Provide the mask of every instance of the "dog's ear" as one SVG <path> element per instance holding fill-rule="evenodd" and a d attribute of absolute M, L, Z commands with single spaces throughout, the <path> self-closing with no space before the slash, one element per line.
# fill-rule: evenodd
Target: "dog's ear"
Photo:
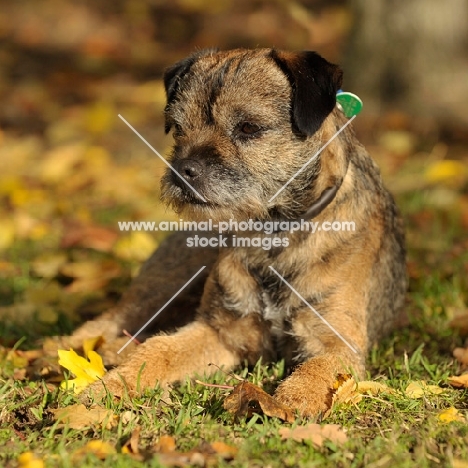
<path fill-rule="evenodd" d="M 188 73 L 195 62 L 202 57 L 210 54 L 216 52 L 216 49 L 204 49 L 193 54 L 178 62 L 165 70 L 163 78 L 166 94 L 167 104 L 165 110 L 168 110 L 169 106 L 174 100 L 178 90 L 181 79 Z M 171 128 L 171 124 L 166 118 L 165 131 L 167 134 Z"/>
<path fill-rule="evenodd" d="M 287 77 L 293 90 L 292 99 L 292 119 L 295 126 L 303 135 L 310 136 L 318 130 L 325 119 L 331 112 L 336 104 L 336 94 L 342 83 L 342 70 L 337 66 L 328 62 L 315 52 L 307 51 L 296 53 L 291 53 L 272 50 L 270 56 Z"/>

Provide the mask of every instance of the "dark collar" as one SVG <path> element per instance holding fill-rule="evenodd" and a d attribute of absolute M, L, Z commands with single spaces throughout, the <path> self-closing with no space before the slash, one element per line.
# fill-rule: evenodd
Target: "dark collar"
<path fill-rule="evenodd" d="M 282 218 L 277 220 L 281 222 L 284 221 L 289 223 L 293 222 L 297 222 L 310 220 L 314 218 L 320 214 L 334 199 L 343 182 L 345 176 L 346 177 L 347 169 L 345 175 L 336 184 L 323 190 L 323 191 L 318 198 L 302 215 L 297 218 L 290 219 Z M 284 232 L 287 230 L 277 229 L 273 232 L 277 233 L 280 232 Z"/>

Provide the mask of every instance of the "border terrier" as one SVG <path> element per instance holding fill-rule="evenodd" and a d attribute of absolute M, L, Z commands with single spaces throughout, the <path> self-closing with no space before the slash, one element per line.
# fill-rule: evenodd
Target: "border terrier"
<path fill-rule="evenodd" d="M 162 181 L 162 199 L 186 218 L 195 220 L 278 221 L 303 220 L 321 223 L 345 220 L 354 222 L 355 231 L 316 230 L 291 232 L 278 229 L 268 236 L 289 242 L 275 242 L 270 250 L 259 247 L 188 248 L 187 233 L 176 233 L 166 239 L 149 260 L 115 309 L 84 325 L 74 334 L 75 339 L 101 334 L 116 341 L 124 328 L 135 334 L 204 264 L 205 270 L 165 308 L 152 324 L 159 333 L 138 346 L 128 346 L 122 363 L 89 388 L 88 393 L 102 390 L 102 384 L 114 395 L 137 392 L 146 387 L 163 386 L 196 374 L 211 373 L 219 367 L 230 369 L 242 363 L 283 359 L 296 369 L 277 387 L 275 397 L 304 416 L 314 416 L 329 408 L 336 374 L 351 369 L 359 376 L 364 376 L 367 349 L 392 328 L 395 317 L 403 305 L 406 288 L 404 236 L 402 222 L 392 197 L 382 184 L 379 169 L 354 135 L 335 99 L 342 84 L 342 70 L 311 51 L 295 53 L 271 49 L 228 51 L 206 50 L 195 53 L 166 70 L 164 77 L 167 100 L 165 111 L 166 133 L 172 130 L 175 143 L 170 162 L 176 172 L 168 170 Z M 252 232 L 246 235 L 268 237 L 266 233 Z"/>

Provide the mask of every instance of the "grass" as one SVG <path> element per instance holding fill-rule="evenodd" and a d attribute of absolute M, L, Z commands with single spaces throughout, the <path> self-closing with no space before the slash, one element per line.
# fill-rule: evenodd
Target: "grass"
<path fill-rule="evenodd" d="M 232 461 L 219 460 L 215 466 L 246 467 L 328 467 L 344 466 L 411 467 L 452 466 L 452 459 L 468 459 L 468 424 L 460 422 L 441 423 L 436 415 L 444 409 L 454 407 L 466 413 L 468 391 L 452 389 L 446 385 L 446 378 L 458 370 L 447 352 L 460 340 L 444 324 L 444 315 L 429 315 L 418 305 L 430 301 L 436 303 L 451 287 L 450 283 L 437 280 L 435 276 L 428 281 L 427 288 L 413 293 L 411 300 L 419 317 L 412 319 L 410 325 L 398 331 L 372 350 L 369 357 L 369 372 L 376 380 L 385 382 L 397 393 L 365 397 L 358 405 L 337 407 L 325 422 L 338 424 L 346 429 L 349 439 L 346 445 L 339 447 L 328 441 L 319 449 L 307 442 L 283 441 L 277 432 L 283 423 L 260 415 L 237 421 L 223 409 L 222 402 L 228 390 L 199 385 L 190 381 L 173 389 L 168 403 L 157 389 L 137 398 L 126 398 L 116 404 L 110 398 L 105 405 L 116 414 L 134 415 L 128 423 L 122 420 L 112 429 L 96 427 L 78 431 L 59 427 L 52 414 L 53 409 L 77 403 L 75 396 L 58 389 L 50 391 L 43 382 L 23 382 L 7 379 L 0 384 L 0 446 L 0 463 L 12 467 L 19 454 L 32 451 L 44 458 L 45 466 L 75 467 L 79 459 L 79 466 L 125 467 L 160 466 L 157 456 L 149 455 L 146 461 L 133 460 L 129 455 L 118 453 L 101 460 L 90 454 L 77 459 L 76 451 L 92 439 L 107 441 L 119 451 L 137 425 L 141 427 L 140 445 L 150 453 L 161 435 L 168 434 L 175 438 L 178 451 L 185 452 L 198 446 L 203 442 L 223 441 L 238 448 L 239 452 Z M 270 387 L 282 377 L 283 366 L 279 363 L 272 366 L 258 365 L 249 371 L 245 368 L 241 374 L 251 382 Z M 428 394 L 419 399 L 409 398 L 404 392 L 408 384 L 415 380 L 426 380 L 429 384 L 441 385 L 445 391 L 439 395 Z M 238 381 L 219 372 L 208 382 L 235 385 Z"/>
<path fill-rule="evenodd" d="M 115 426 L 109 429 L 98 425 L 80 430 L 60 426 L 54 418 L 53 410 L 77 404 L 77 397 L 40 380 L 14 379 L 16 367 L 0 354 L 0 466 L 15 467 L 20 453 L 33 452 L 48 467 L 161 467 L 155 447 L 162 435 L 174 437 L 177 451 L 184 452 L 220 440 L 238 448 L 234 460 L 210 459 L 207 466 L 232 467 L 451 467 L 456 460 L 468 460 L 467 390 L 456 390 L 447 385 L 447 376 L 459 374 L 460 369 L 450 353 L 464 342 L 447 324 L 454 312 L 466 309 L 468 286 L 467 272 L 468 252 L 463 246 L 464 235 L 459 213 L 435 208 L 428 204 L 426 194 L 417 192 L 402 196 L 399 205 L 404 208 L 407 224 L 411 276 L 407 308 L 408 322 L 372 349 L 368 358 L 369 379 L 387 383 L 396 393 L 366 396 L 356 405 L 336 407 L 324 423 L 341 425 L 347 432 L 348 442 L 341 447 L 329 441 L 316 448 L 312 443 L 281 439 L 279 429 L 289 425 L 261 415 L 236 420 L 223 409 L 223 400 L 229 390 L 205 386 L 189 381 L 174 388 L 168 400 L 157 388 L 137 398 L 125 398 L 117 403 L 109 398 L 104 405 L 119 417 Z M 59 247 L 55 240 L 48 246 L 42 241 L 19 241 L 6 254 L 7 267 L 15 266 L 14 273 L 0 278 L 0 309 L 4 315 L 0 325 L 0 341 L 6 347 L 20 346 L 23 350 L 37 347 L 36 340 L 46 335 L 69 334 L 80 318 L 75 295 L 60 293 L 70 279 L 65 277 L 46 279 L 31 275 L 29 265 L 45 248 L 55 252 Z M 106 293 L 98 292 L 78 298 L 89 310 L 100 310 L 128 284 L 134 265 L 123 263 L 123 275 L 106 285 Z M 259 364 L 253 369 L 242 369 L 238 371 L 248 381 L 260 384 L 271 393 L 284 374 L 282 362 L 269 366 Z M 442 394 L 427 394 L 417 400 L 405 394 L 408 383 L 420 380 L 443 387 Z M 90 453 L 76 454 L 92 440 L 107 441 L 117 452 L 101 459 Z M 143 461 L 120 452 L 138 425 L 141 429 L 139 443 Z M 112 255 L 78 248 L 67 253 L 72 260 L 98 260 Z M 438 419 L 439 412 L 452 407 L 457 408 L 466 421 L 443 423 Z M 219 372 L 205 381 L 225 385 L 234 385 L 239 382 L 231 376 Z M 36 312 L 51 306 L 58 314 L 49 324 L 38 319 Z M 114 222 L 121 213 L 117 205 L 114 212 L 107 210 L 104 224 Z M 35 306 L 23 320 L 16 320 L 23 306 Z M 27 468 L 40 468 L 40 464 L 25 464 Z M 299 419 L 295 424 L 307 424 Z"/>

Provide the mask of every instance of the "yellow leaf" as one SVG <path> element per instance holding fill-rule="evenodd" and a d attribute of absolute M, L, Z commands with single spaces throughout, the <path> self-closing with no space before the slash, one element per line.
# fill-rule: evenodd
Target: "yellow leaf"
<path fill-rule="evenodd" d="M 79 393 L 90 384 L 100 379 L 106 373 L 101 357 L 94 351 L 88 351 L 88 360 L 80 356 L 74 351 L 71 348 L 70 351 L 58 350 L 59 360 L 59 364 L 74 374 L 76 378 L 72 380 L 64 381 L 60 384 L 62 388 L 73 388 L 75 393 Z"/>
<path fill-rule="evenodd" d="M 463 374 L 460 376 L 452 376 L 448 378 L 449 384 L 455 387 L 461 387 L 468 388 L 468 374 Z"/>
<path fill-rule="evenodd" d="M 436 385 L 427 385 L 425 381 L 412 381 L 407 387 L 405 391 L 406 396 L 416 399 L 421 398 L 425 395 L 429 394 L 433 394 L 433 395 L 442 393 L 445 390 Z"/>
<path fill-rule="evenodd" d="M 362 381 L 357 383 L 351 375 L 347 374 L 340 374 L 334 384 L 334 388 L 336 390 L 332 398 L 332 404 L 330 410 L 325 413 L 324 417 L 328 417 L 331 413 L 333 407 L 338 404 L 358 404 L 362 399 L 364 394 L 376 395 L 380 393 L 394 393 L 394 390 L 382 383 L 370 381 Z"/>
<path fill-rule="evenodd" d="M 83 348 L 84 354 L 87 358 L 88 356 L 90 351 L 92 351 L 103 344 L 105 340 L 103 336 L 97 336 L 92 338 L 84 339 L 83 342 Z"/>
<path fill-rule="evenodd" d="M 438 414 L 438 418 L 440 423 L 448 423 L 456 421 L 461 422 L 465 422 L 465 419 L 459 413 L 457 409 L 453 407 L 451 407 L 445 410 L 444 410 Z"/>
<path fill-rule="evenodd" d="M 58 275 L 61 266 L 66 263 L 67 259 L 66 253 L 61 252 L 56 253 L 48 253 L 42 254 L 34 259 L 34 260 L 31 264 L 32 270 L 39 276 L 47 278 L 52 278 Z"/>
<path fill-rule="evenodd" d="M 7 249 L 11 247 L 15 239 L 15 226 L 13 220 L 9 219 L 3 219 L 0 225 L 0 250 Z"/>
<path fill-rule="evenodd" d="M 41 458 L 37 457 L 34 453 L 30 452 L 25 452 L 18 457 L 18 462 L 19 468 L 42 468 L 44 467 L 44 463 Z"/>
<path fill-rule="evenodd" d="M 424 176 L 427 182 L 432 183 L 440 183 L 448 185 L 455 185 L 457 186 L 464 183 L 468 178 L 468 166 L 463 162 L 455 160 L 442 160 L 431 163 L 426 170 Z"/>
<path fill-rule="evenodd" d="M 454 459 L 453 461 L 452 468 L 468 468 L 468 461 L 463 460 L 459 459 Z"/>
<path fill-rule="evenodd" d="M 117 117 L 117 113 L 111 103 L 103 102 L 98 102 L 90 107 L 86 112 L 84 125 L 85 125 L 86 130 L 93 134 L 103 134 L 110 130 L 114 123 Z"/>
<path fill-rule="evenodd" d="M 12 204 L 16 207 L 33 204 L 37 204 L 42 202 L 46 200 L 46 196 L 45 191 L 38 189 L 19 189 L 11 193 L 10 198 Z"/>
<path fill-rule="evenodd" d="M 152 235 L 146 232 L 132 232 L 130 235 L 123 237 L 117 241 L 113 249 L 116 256 L 123 259 L 128 260 L 142 261 L 147 259 L 153 252 L 157 246 L 157 242 L 152 236 Z"/>
<path fill-rule="evenodd" d="M 91 453 L 101 460 L 105 459 L 108 455 L 115 454 L 116 450 L 112 445 L 106 442 L 99 440 L 92 440 L 83 447 L 74 452 L 73 457 L 80 457 Z"/>
<path fill-rule="evenodd" d="M 83 158 L 84 150 L 84 146 L 81 144 L 70 144 L 57 147 L 47 153 L 42 160 L 39 170 L 41 180 L 46 183 L 53 184 L 60 183 L 72 174 L 77 163 Z"/>

